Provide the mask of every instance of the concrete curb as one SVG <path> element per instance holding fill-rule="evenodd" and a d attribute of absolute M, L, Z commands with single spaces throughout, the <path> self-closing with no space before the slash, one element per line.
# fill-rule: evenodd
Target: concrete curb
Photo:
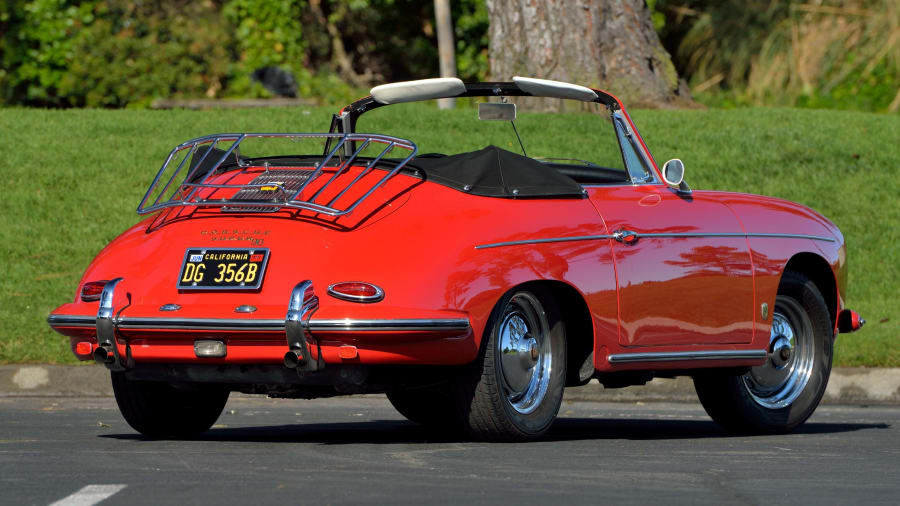
<path fill-rule="evenodd" d="M 0 397 L 47 396 L 96 397 L 113 396 L 107 369 L 94 365 L 76 366 L 49 365 L 0 365 Z M 900 405 L 900 368 L 835 368 L 832 372 L 823 403 L 832 404 L 887 404 Z M 675 379 L 657 378 L 646 385 L 615 389 L 605 389 L 595 381 L 583 387 L 567 389 L 565 399 L 575 401 L 612 402 L 651 402 L 656 401 L 679 402 L 697 402 L 691 379 L 683 377 Z"/>
<path fill-rule="evenodd" d="M 867 405 L 900 405 L 900 368 L 836 368 L 832 371 L 822 404 Z M 565 399 L 587 401 L 634 402 L 664 401 L 669 402 L 699 402 L 690 377 L 680 377 L 675 379 L 657 378 L 643 386 L 636 386 L 619 389 L 605 389 L 595 382 L 580 388 L 567 389 Z"/>

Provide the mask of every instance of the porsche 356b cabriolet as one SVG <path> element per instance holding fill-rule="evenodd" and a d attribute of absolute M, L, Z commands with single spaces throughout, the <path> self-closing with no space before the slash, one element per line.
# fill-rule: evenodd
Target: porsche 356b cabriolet
<path fill-rule="evenodd" d="M 676 158 L 658 166 L 620 101 L 608 92 L 556 81 L 516 77 L 510 82 L 465 83 L 452 77 L 380 85 L 333 116 L 329 133 L 231 133 L 206 135 L 173 148 L 137 209 L 145 218 L 106 246 L 86 269 L 74 299 L 51 313 L 48 324 L 70 339 L 75 356 L 107 366 L 121 414 L 135 430 L 152 437 L 189 437 L 210 429 L 233 391 L 289 398 L 311 398 L 360 393 L 383 393 L 403 416 L 417 423 L 456 429 L 481 440 L 528 440 L 546 433 L 556 417 L 565 388 L 597 380 L 608 388 L 642 384 L 655 377 L 692 376 L 700 401 L 712 418 L 727 430 L 754 433 L 788 432 L 804 422 L 819 404 L 829 379 L 835 335 L 859 329 L 864 320 L 843 305 L 847 278 L 845 239 L 833 223 L 808 207 L 775 198 L 714 191 L 693 191 L 684 180 L 684 165 Z M 430 126 L 479 148 L 455 153 L 421 153 L 414 141 L 358 127 L 363 116 L 393 104 L 461 97 L 478 104 L 478 128 L 499 128 L 512 140 L 499 146 L 457 124 Z M 516 128 L 516 108 L 529 100 L 560 101 L 594 111 L 595 128 L 560 153 L 552 131 L 539 131 L 535 145 Z"/>

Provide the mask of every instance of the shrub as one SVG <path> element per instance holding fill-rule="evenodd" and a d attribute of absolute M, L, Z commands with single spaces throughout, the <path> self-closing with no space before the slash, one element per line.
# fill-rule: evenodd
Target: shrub
<path fill-rule="evenodd" d="M 211 2 L 176 2 L 161 0 L 136 3 L 125 0 L 107 0 L 96 3 L 96 21 L 76 35 L 68 71 L 59 84 L 59 91 L 72 106 L 105 107 L 146 105 L 155 97 L 216 96 L 223 85 L 230 68 L 228 48 L 232 39 L 220 14 Z"/>
<path fill-rule="evenodd" d="M 705 1 L 657 0 L 656 5 L 667 14 L 664 36 L 669 43 L 677 39 L 676 63 L 682 75 L 688 75 L 695 92 L 702 101 L 706 90 L 713 91 L 705 97 L 718 104 L 767 104 L 897 111 L 900 105 L 900 4 L 895 0 L 825 0 L 813 3 L 797 1 L 773 2 L 746 2 L 741 0 Z"/>

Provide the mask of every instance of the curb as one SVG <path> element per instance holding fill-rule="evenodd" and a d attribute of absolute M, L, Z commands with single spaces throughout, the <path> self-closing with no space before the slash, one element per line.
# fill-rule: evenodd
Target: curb
<path fill-rule="evenodd" d="M 111 397 L 113 394 L 107 370 L 96 365 L 78 366 L 56 365 L 0 365 L 0 397 L 53 397 L 57 396 L 78 397 Z M 877 404 L 900 405 L 900 368 L 834 368 L 822 404 Z M 680 377 L 675 379 L 658 378 L 642 386 L 635 386 L 618 389 L 606 389 L 595 381 L 581 387 L 567 389 L 565 395 L 566 401 L 611 402 L 698 402 L 690 377 Z"/>
<path fill-rule="evenodd" d="M 842 405 L 900 405 L 900 368 L 833 368 L 822 404 Z M 617 402 L 699 402 L 694 389 L 692 379 L 688 377 L 679 377 L 674 379 L 657 378 L 642 386 L 634 386 L 617 389 L 606 389 L 600 384 L 593 382 L 583 387 L 567 389 L 564 399 L 574 401 Z"/>

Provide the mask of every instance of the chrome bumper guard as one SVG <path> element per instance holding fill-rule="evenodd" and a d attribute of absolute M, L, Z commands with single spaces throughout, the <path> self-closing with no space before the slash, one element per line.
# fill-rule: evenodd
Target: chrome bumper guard
<path fill-rule="evenodd" d="M 122 371 L 126 369 L 126 363 L 123 362 L 118 349 L 116 336 L 117 328 L 113 304 L 115 288 L 124 278 L 119 277 L 108 282 L 104 287 L 101 294 L 98 313 L 96 319 L 96 328 L 98 345 L 93 354 L 94 360 L 98 363 L 104 365 L 112 371 Z"/>
<path fill-rule="evenodd" d="M 316 371 L 323 369 L 325 365 L 321 355 L 321 347 L 318 348 L 317 358 L 313 361 L 309 347 L 311 342 L 315 342 L 310 332 L 309 320 L 311 316 L 319 307 L 319 298 L 315 295 L 312 281 L 306 280 L 295 286 L 292 291 L 285 321 L 285 329 L 289 350 L 284 357 L 284 363 L 286 367 L 299 370 L 297 372 Z"/>

